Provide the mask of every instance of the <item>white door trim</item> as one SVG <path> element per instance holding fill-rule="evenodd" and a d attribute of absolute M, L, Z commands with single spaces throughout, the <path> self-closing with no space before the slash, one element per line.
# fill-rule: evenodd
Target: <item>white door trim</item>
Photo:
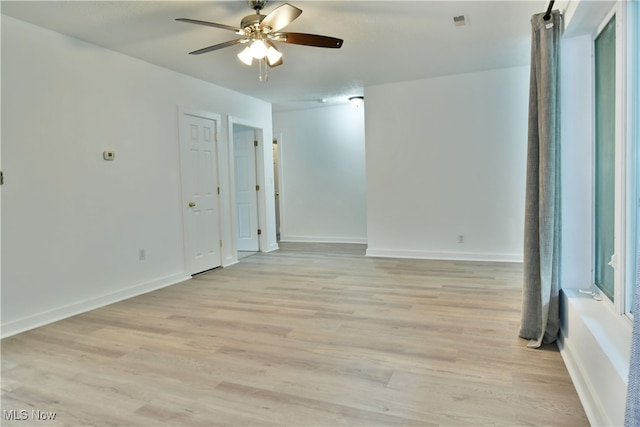
<path fill-rule="evenodd" d="M 257 194 L 258 210 L 258 227 L 262 230 L 263 234 L 258 236 L 259 246 L 259 251 L 264 252 L 268 250 L 264 236 L 266 228 L 265 174 L 264 157 L 264 129 L 259 125 L 251 121 L 229 115 L 228 120 L 229 150 L 229 158 L 234 160 L 233 135 L 233 126 L 235 124 L 254 129 L 256 139 L 258 142 L 258 148 L 256 151 L 256 175 L 257 183 L 261 189 Z M 231 216 L 233 236 L 237 235 L 236 207 L 235 192 L 235 171 L 234 162 L 230 161 L 230 169 L 231 191 L 230 191 L 232 215 Z M 237 245 L 233 241 L 233 251 L 237 252 Z"/>
<path fill-rule="evenodd" d="M 282 220 L 286 218 L 285 209 L 286 204 L 284 203 L 286 195 L 284 189 L 285 176 L 282 171 L 284 154 L 283 141 L 283 134 L 280 132 L 273 132 L 272 143 L 276 140 L 277 146 L 278 160 L 277 158 L 278 190 L 279 194 L 278 199 L 279 221 L 279 229 L 275 231 L 280 233 L 280 239 L 287 235 L 286 232 L 286 221 Z"/>

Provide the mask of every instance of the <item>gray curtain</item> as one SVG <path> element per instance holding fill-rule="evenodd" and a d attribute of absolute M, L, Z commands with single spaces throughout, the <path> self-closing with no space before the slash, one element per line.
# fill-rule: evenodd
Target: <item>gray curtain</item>
<path fill-rule="evenodd" d="M 559 329 L 559 280 L 560 246 L 560 71 L 559 67 L 560 39 L 562 32 L 562 15 L 554 10 L 549 20 L 544 20 L 543 13 L 531 16 L 532 36 L 529 109 L 524 248 L 524 277 L 520 337 L 530 340 L 528 347 L 536 348 L 556 340 Z"/>
<path fill-rule="evenodd" d="M 625 421 L 625 426 L 629 427 L 636 426 L 640 426 L 640 254 L 638 254 L 635 298 L 633 330 L 632 336 L 630 368 L 629 372 Z"/>

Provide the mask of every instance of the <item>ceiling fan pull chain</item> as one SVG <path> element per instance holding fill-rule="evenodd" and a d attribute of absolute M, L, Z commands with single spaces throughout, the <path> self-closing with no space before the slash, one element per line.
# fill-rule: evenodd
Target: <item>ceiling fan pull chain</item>
<path fill-rule="evenodd" d="M 268 74 L 267 58 L 265 57 L 262 62 L 264 62 L 265 76 L 265 77 L 264 81 L 267 82 L 269 77 Z"/>
<path fill-rule="evenodd" d="M 259 70 L 259 81 L 264 82 L 268 81 L 268 68 L 266 62 L 266 57 L 258 60 Z M 264 65 L 264 75 L 263 72 L 263 63 Z"/>

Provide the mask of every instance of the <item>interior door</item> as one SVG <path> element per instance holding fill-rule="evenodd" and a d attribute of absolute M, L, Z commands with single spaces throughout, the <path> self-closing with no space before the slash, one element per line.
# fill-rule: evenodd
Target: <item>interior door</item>
<path fill-rule="evenodd" d="M 259 251 L 258 223 L 257 182 L 256 172 L 255 133 L 254 129 L 235 124 L 233 127 L 235 190 L 237 225 L 237 251 Z"/>
<path fill-rule="evenodd" d="M 187 273 L 192 275 L 221 265 L 220 234 L 220 218 L 218 194 L 217 155 L 217 123 L 214 119 L 183 112 L 182 119 L 180 143 L 181 147 L 180 152 L 185 251 Z"/>

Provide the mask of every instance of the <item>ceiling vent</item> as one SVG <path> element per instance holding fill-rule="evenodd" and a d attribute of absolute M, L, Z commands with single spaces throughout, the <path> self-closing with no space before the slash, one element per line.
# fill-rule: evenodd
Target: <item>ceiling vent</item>
<path fill-rule="evenodd" d="M 454 25 L 457 27 L 465 26 L 469 24 L 468 23 L 466 16 L 465 18 L 465 15 L 460 15 L 458 16 L 454 16 L 453 19 Z"/>

